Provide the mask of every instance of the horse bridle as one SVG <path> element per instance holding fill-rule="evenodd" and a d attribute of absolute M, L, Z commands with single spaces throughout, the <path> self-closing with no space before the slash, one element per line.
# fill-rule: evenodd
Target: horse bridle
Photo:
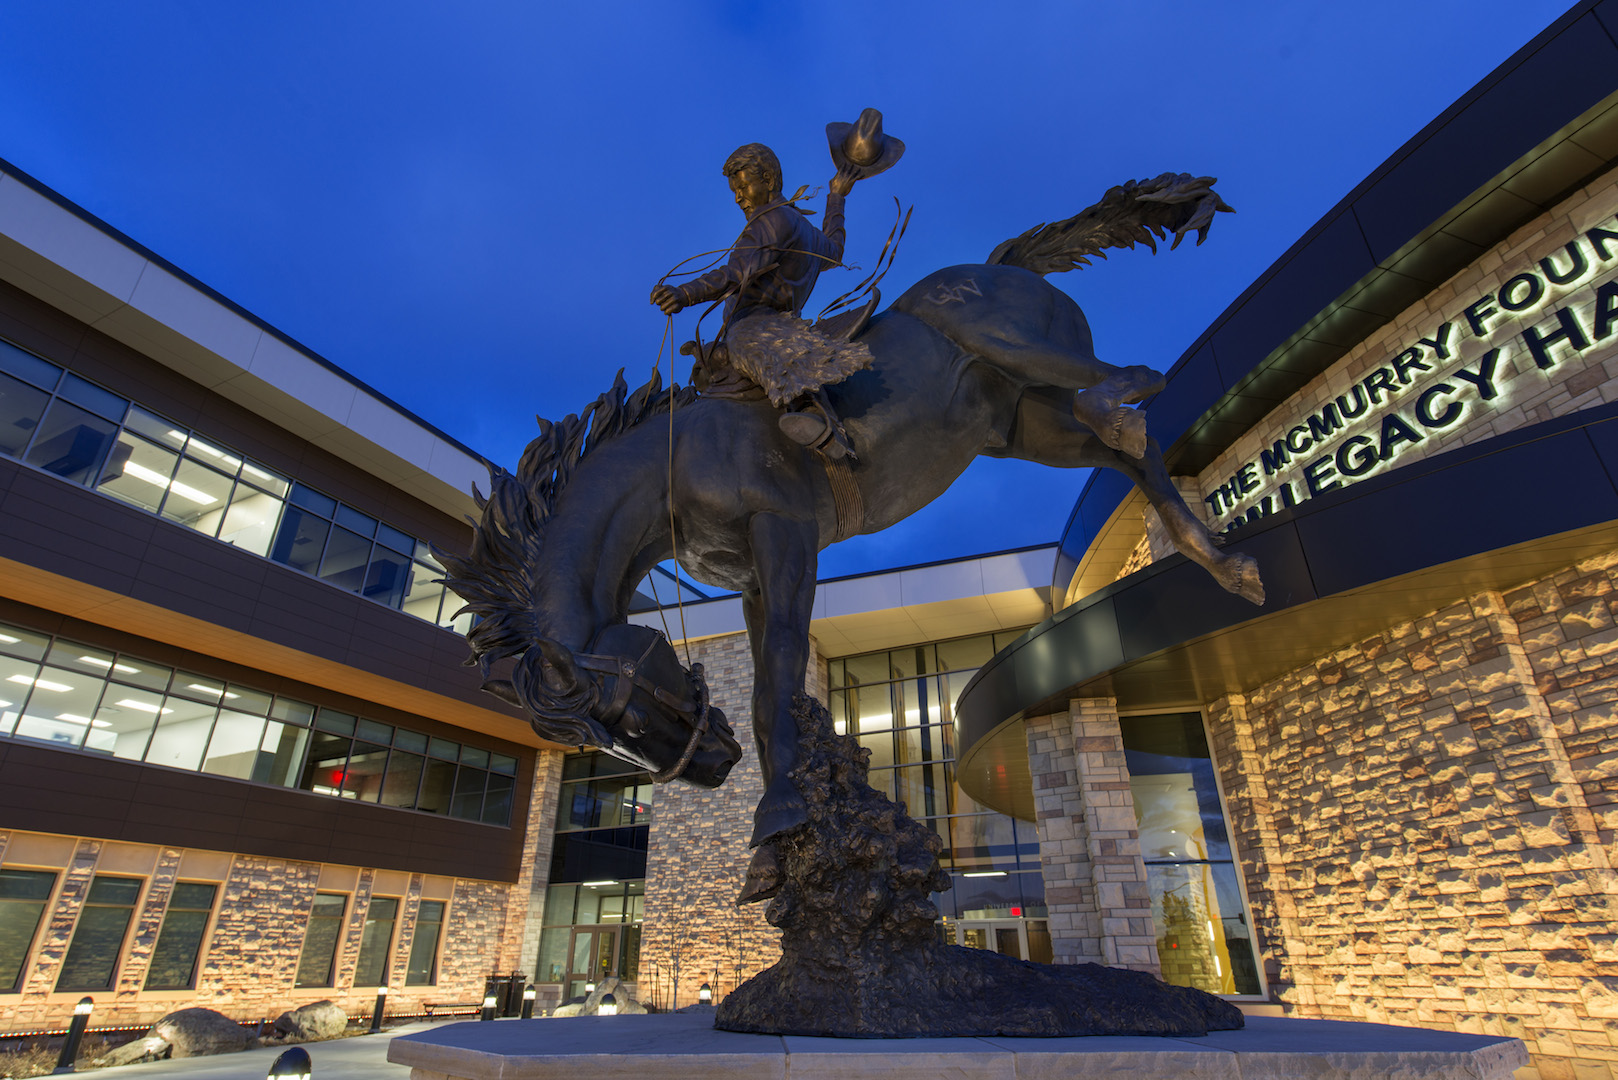
<path fill-rule="evenodd" d="M 598 673 L 606 680 L 612 680 L 611 692 L 594 711 L 595 718 L 609 727 L 622 718 L 635 688 L 639 687 L 655 700 L 673 711 L 692 730 L 680 759 L 670 768 L 651 774 L 654 782 L 663 783 L 679 777 L 690 764 L 700 740 L 710 730 L 709 695 L 702 663 L 693 663 L 687 673 L 692 685 L 693 701 L 680 698 L 641 674 L 641 668 L 662 638 L 654 636 L 637 660 L 619 655 L 575 654 L 574 658 L 579 667 Z M 627 720 L 624 725 L 632 735 L 640 735 L 646 729 L 633 730 Z"/>

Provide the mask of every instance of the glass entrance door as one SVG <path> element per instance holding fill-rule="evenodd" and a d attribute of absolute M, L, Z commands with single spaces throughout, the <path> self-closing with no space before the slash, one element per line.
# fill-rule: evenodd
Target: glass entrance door
<path fill-rule="evenodd" d="M 614 973 L 620 927 L 605 926 L 580 926 L 574 928 L 569 955 L 571 967 L 567 982 L 567 998 L 584 997 L 588 992 L 587 987 L 599 982 L 606 975 Z"/>
<path fill-rule="evenodd" d="M 1018 959 L 1029 959 L 1029 952 L 1024 919 L 1005 920 L 964 920 L 957 922 L 957 944 L 967 947 L 987 949 Z"/>

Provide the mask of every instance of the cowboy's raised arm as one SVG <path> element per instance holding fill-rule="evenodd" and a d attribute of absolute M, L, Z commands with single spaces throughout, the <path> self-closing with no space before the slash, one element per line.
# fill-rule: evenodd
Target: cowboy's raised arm
<path fill-rule="evenodd" d="M 825 205 L 825 214 L 820 231 L 825 240 L 825 249 L 818 254 L 832 262 L 839 262 L 843 255 L 846 238 L 844 219 L 845 196 L 854 186 L 857 170 L 853 165 L 844 164 L 830 182 Z"/>

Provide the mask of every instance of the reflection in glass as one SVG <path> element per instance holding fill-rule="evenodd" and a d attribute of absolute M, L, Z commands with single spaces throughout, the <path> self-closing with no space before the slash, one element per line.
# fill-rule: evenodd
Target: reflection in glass
<path fill-rule="evenodd" d="M 172 990 L 191 989 L 197 960 L 218 887 L 212 884 L 182 882 L 175 885 L 162 921 L 161 929 L 150 960 L 145 985 L 146 990 Z"/>
<path fill-rule="evenodd" d="M 381 796 L 383 777 L 388 762 L 388 748 L 371 743 L 356 741 L 352 749 L 343 786 L 343 795 L 367 802 L 378 802 Z"/>
<path fill-rule="evenodd" d="M 313 575 L 319 564 L 331 526 L 327 521 L 307 511 L 290 505 L 285 508 L 270 554 L 272 560 Z"/>
<path fill-rule="evenodd" d="M 8 375 L 0 374 L 0 452 L 13 457 L 20 456 L 27 445 L 45 410 L 50 395 Z"/>
<path fill-rule="evenodd" d="M 346 896 L 339 894 L 316 894 L 309 918 L 295 980 L 295 987 L 331 987 L 337 946 L 340 938 L 341 926 L 346 910 Z"/>
<path fill-rule="evenodd" d="M 56 880 L 55 872 L 12 869 L 0 869 L 0 994 L 19 990 L 27 964 L 28 955 Z"/>
<path fill-rule="evenodd" d="M 372 545 L 372 541 L 341 527 L 333 529 L 320 565 L 319 576 L 324 580 L 347 591 L 358 592 L 364 583 L 367 563 Z"/>
<path fill-rule="evenodd" d="M 55 399 L 38 428 L 25 460 L 30 464 L 72 481 L 86 485 L 99 475 L 102 465 L 115 442 L 117 426 L 61 399 Z"/>
<path fill-rule="evenodd" d="M 73 936 L 59 974 L 55 989 L 59 992 L 110 990 L 126 932 L 143 883 L 142 879 L 95 875 L 74 929 Z"/>
<path fill-rule="evenodd" d="M 366 575 L 362 593 L 366 598 L 396 608 L 401 605 L 411 574 L 411 563 L 407 558 L 380 545 L 374 548 Z"/>
<path fill-rule="evenodd" d="M 398 907 L 398 899 L 373 897 L 367 907 L 353 983 L 357 987 L 387 986 L 389 971 L 389 954 Z"/>
<path fill-rule="evenodd" d="M 444 917 L 445 901 L 422 900 L 419 905 L 407 968 L 406 985 L 430 985 L 436 983 L 438 948 Z"/>
<path fill-rule="evenodd" d="M 380 802 L 385 805 L 412 809 L 416 804 L 416 799 L 425 760 L 421 755 L 403 752 L 395 747 L 392 754 L 380 795 Z"/>

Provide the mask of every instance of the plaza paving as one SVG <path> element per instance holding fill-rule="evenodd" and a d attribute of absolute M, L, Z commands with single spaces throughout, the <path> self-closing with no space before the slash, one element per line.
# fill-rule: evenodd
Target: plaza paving
<path fill-rule="evenodd" d="M 303 1044 L 312 1060 L 312 1080 L 407 1080 L 411 1068 L 389 1063 L 386 1059 L 388 1045 L 392 1037 L 444 1026 L 458 1021 L 446 1019 L 435 1023 L 422 1022 L 391 1028 L 380 1034 Z M 166 1060 L 126 1066 L 113 1070 L 82 1070 L 84 1074 L 99 1080 L 139 1080 L 145 1076 L 167 1080 L 255 1080 L 266 1076 L 271 1065 L 287 1047 L 264 1047 L 233 1054 Z"/>

